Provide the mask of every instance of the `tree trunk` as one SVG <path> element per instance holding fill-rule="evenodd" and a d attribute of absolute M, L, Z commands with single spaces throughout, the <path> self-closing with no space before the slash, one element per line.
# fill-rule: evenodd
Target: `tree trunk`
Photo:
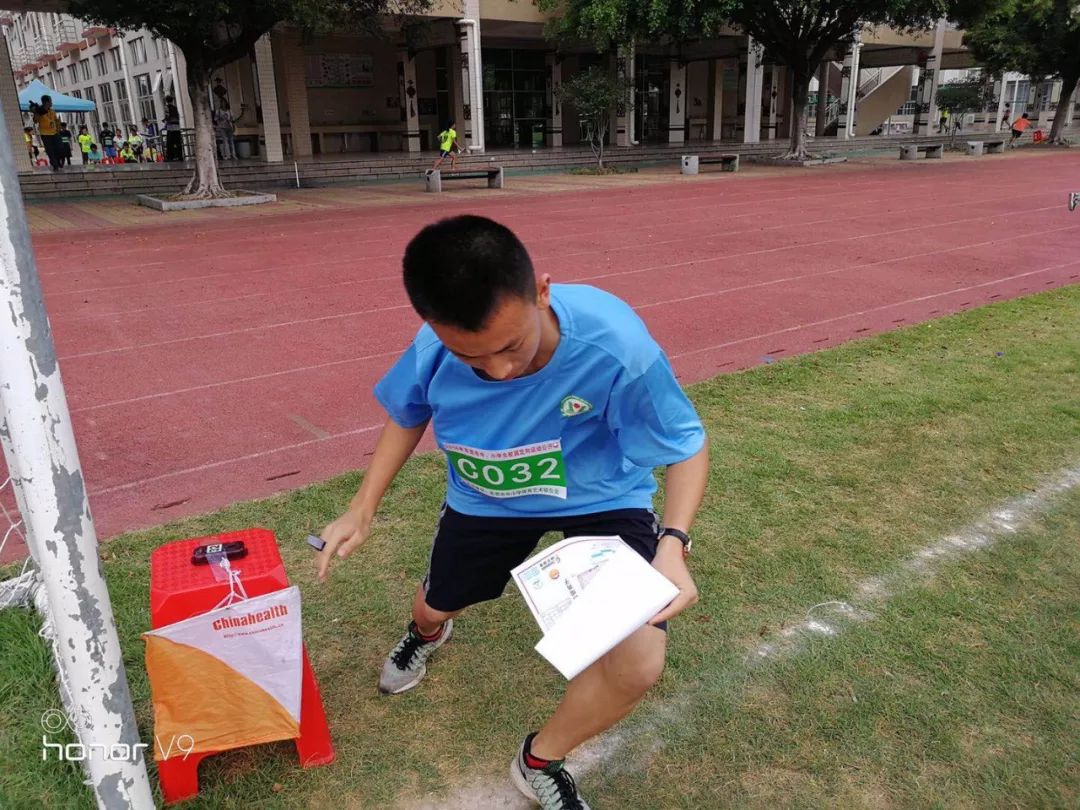
<path fill-rule="evenodd" d="M 193 175 L 183 193 L 185 197 L 192 199 L 206 199 L 232 196 L 221 186 L 218 171 L 215 134 L 210 104 L 209 75 L 196 70 L 191 70 L 189 64 L 189 81 L 188 85 L 194 114 L 195 148 L 194 154 L 195 166 Z"/>
<path fill-rule="evenodd" d="M 597 154 L 598 160 L 598 168 L 603 171 L 604 165 L 603 161 L 604 143 L 607 132 L 607 126 L 600 126 L 597 131 L 597 136 L 598 150 Z"/>
<path fill-rule="evenodd" d="M 1060 143 L 1064 141 L 1062 133 L 1069 122 L 1072 112 L 1072 95 L 1075 90 L 1080 79 L 1075 75 L 1063 77 L 1061 92 L 1052 128 L 1049 137 L 1050 143 Z"/>
<path fill-rule="evenodd" d="M 781 157 L 785 159 L 796 160 L 804 160 L 810 157 L 806 146 L 805 133 L 807 118 L 807 107 L 809 91 L 810 74 L 793 67 L 791 71 L 792 85 L 792 98 L 793 120 L 791 124 L 789 151 Z M 826 88 L 821 88 L 818 92 L 822 92 Z"/>

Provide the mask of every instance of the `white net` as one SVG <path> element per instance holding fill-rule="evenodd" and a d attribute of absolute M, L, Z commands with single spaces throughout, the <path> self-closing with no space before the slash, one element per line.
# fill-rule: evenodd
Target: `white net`
<path fill-rule="evenodd" d="M 34 568 L 32 559 L 27 552 L 26 538 L 22 520 L 16 505 L 15 488 L 17 484 L 9 475 L 0 486 L 0 564 L 16 561 L 21 557 L 25 557 L 18 574 L 11 578 L 0 581 L 0 609 L 28 604 L 32 598 L 34 590 L 39 581 Z"/>

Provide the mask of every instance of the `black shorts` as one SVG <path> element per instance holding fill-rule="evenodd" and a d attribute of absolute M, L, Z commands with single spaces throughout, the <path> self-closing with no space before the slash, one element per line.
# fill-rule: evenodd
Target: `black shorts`
<path fill-rule="evenodd" d="M 647 509 L 626 509 L 560 518 L 499 518 L 467 516 L 444 505 L 438 524 L 425 583 L 427 604 L 436 610 L 452 613 L 478 602 L 499 598 L 509 580 L 512 569 L 529 557 L 543 535 L 550 531 L 562 532 L 564 536 L 601 535 L 617 535 L 647 561 L 653 561 L 658 543 L 659 519 L 654 511 Z"/>
<path fill-rule="evenodd" d="M 1013 138 L 1020 138 L 1023 136 L 1023 132 L 1019 130 L 1015 129 L 1012 129 L 1011 132 Z"/>
<path fill-rule="evenodd" d="M 446 156 L 452 155 L 453 151 L 454 150 L 441 150 L 440 153 L 440 157 L 443 158 L 448 157 Z"/>

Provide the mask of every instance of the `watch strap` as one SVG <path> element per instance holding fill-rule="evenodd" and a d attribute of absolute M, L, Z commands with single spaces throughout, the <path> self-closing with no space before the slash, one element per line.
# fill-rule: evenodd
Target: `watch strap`
<path fill-rule="evenodd" d="M 674 536 L 683 544 L 684 550 L 689 551 L 691 544 L 691 537 L 686 533 L 678 529 L 663 527 L 657 537 L 661 538 L 667 535 Z"/>

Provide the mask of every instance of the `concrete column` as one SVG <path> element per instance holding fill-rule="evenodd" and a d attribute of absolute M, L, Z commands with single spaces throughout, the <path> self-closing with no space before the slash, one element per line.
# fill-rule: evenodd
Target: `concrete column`
<path fill-rule="evenodd" d="M 292 154 L 294 158 L 312 155 L 312 147 L 303 43 L 298 32 L 289 31 L 281 33 L 277 39 L 279 57 L 282 61 L 292 149 Z"/>
<path fill-rule="evenodd" d="M 783 101 L 783 68 L 779 65 L 773 64 L 770 69 L 770 84 L 769 103 L 766 136 L 767 140 L 773 140 L 777 138 L 780 117 Z"/>
<path fill-rule="evenodd" d="M 844 58 L 841 75 L 842 80 L 837 133 L 838 139 L 848 139 L 854 136 L 857 93 L 859 84 L 860 54 L 862 45 L 860 36 L 857 32 L 855 37 Z"/>
<path fill-rule="evenodd" d="M 1075 123 L 1077 108 L 1080 104 L 1080 84 L 1077 85 L 1067 103 L 1063 108 L 1067 117 L 1063 132 L 1063 138 L 1065 130 L 1073 129 Z"/>
<path fill-rule="evenodd" d="M 461 57 L 462 82 L 464 91 L 463 114 L 464 135 L 467 142 L 467 148 L 474 152 L 484 152 L 485 144 L 482 75 L 480 16 L 480 0 L 464 0 L 464 15 L 458 22 Z"/>
<path fill-rule="evenodd" d="M 686 104 L 687 100 L 686 85 L 686 65 L 672 59 L 669 64 L 669 100 L 668 143 L 683 143 L 685 139 Z"/>
<path fill-rule="evenodd" d="M 33 168 L 31 160 L 24 145 L 23 128 L 23 120 L 18 101 L 18 93 L 14 78 L 7 37 L 0 36 L 0 102 L 9 133 L 9 138 L 17 171 L 21 173 L 32 172 Z"/>
<path fill-rule="evenodd" d="M 136 107 L 135 87 L 131 77 L 127 58 L 128 44 L 125 38 L 116 36 L 111 39 L 119 45 L 119 51 L 123 78 L 127 91 L 128 110 L 126 111 L 129 117 L 128 122 L 137 124 L 142 120 Z M 110 122 L 114 128 L 119 124 L 123 124 L 122 120 Z M 123 116 L 123 112 L 118 109 L 118 114 Z M 124 131 L 128 130 L 125 124 Z"/>
<path fill-rule="evenodd" d="M 1046 108 L 1052 97 L 1053 88 L 1055 83 L 1054 80 L 1045 80 L 1038 83 L 1035 90 L 1035 106 L 1036 114 L 1033 120 L 1036 128 L 1046 129 L 1049 116 L 1049 112 Z"/>
<path fill-rule="evenodd" d="M 998 93 L 998 100 L 996 116 L 990 131 L 998 131 L 1001 127 L 1001 122 L 1004 116 L 1006 100 L 1005 100 L 1008 81 L 1007 80 L 1008 74 L 1004 72 L 1000 78 L 1000 85 Z"/>
<path fill-rule="evenodd" d="M 826 119 L 828 112 L 829 79 L 831 68 L 831 62 L 827 61 L 821 63 L 818 72 L 818 82 L 819 86 L 815 119 L 815 137 L 824 137 L 827 123 Z"/>
<path fill-rule="evenodd" d="M 173 93 L 180 117 L 180 125 L 182 129 L 194 127 L 194 117 L 188 83 L 186 60 L 182 53 L 178 51 L 173 43 L 169 40 L 169 58 L 173 81 Z M 130 84 L 128 84 L 129 98 L 134 98 Z M 121 54 L 124 52 L 122 47 Z"/>
<path fill-rule="evenodd" d="M 934 45 L 920 74 L 920 88 L 919 103 L 913 129 L 914 135 L 929 135 L 936 132 L 938 121 L 938 112 L 936 97 L 940 79 L 940 69 L 946 23 L 945 17 L 938 21 L 935 36 Z"/>
<path fill-rule="evenodd" d="M 709 85 L 710 93 L 708 103 L 708 108 L 710 124 L 709 128 L 711 139 L 715 142 L 721 141 L 723 136 L 723 93 L 726 65 L 725 60 L 714 59 L 709 62 Z"/>
<path fill-rule="evenodd" d="M 616 58 L 615 69 L 617 78 L 626 85 L 627 89 L 626 95 L 616 109 L 616 118 L 615 129 L 617 145 L 626 147 L 634 144 L 634 123 L 633 90 L 635 74 L 635 64 L 636 54 L 634 44 L 619 48 Z"/>
<path fill-rule="evenodd" d="M 268 32 L 257 40 L 254 48 L 261 106 L 262 124 L 264 140 L 264 159 L 268 162 L 283 162 L 283 153 L 278 98 L 274 68 L 273 53 L 270 35 Z"/>
<path fill-rule="evenodd" d="M 546 87 L 546 104 L 548 111 L 545 129 L 545 136 L 547 147 L 559 147 L 563 146 L 562 133 L 562 104 L 560 96 L 562 63 L 555 53 L 546 53 L 545 60 L 547 72 Z"/>
<path fill-rule="evenodd" d="M 403 151 L 412 152 L 419 152 L 421 148 L 421 138 L 419 116 L 417 110 L 417 87 L 415 58 L 403 49 L 398 51 L 398 63 L 397 67 L 399 83 L 401 117 L 404 125 Z"/>
<path fill-rule="evenodd" d="M 453 114 L 457 130 L 460 134 L 462 144 L 466 143 L 465 119 L 465 98 L 467 94 L 466 87 L 463 83 L 462 54 L 460 47 L 454 46 L 449 49 L 449 66 L 452 91 L 452 102 Z M 440 131 L 446 122 L 439 122 Z"/>
<path fill-rule="evenodd" d="M 747 67 L 746 78 L 744 124 L 744 143 L 756 143 L 760 141 L 761 118 L 762 108 L 761 101 L 764 77 L 764 48 L 748 36 Z"/>

